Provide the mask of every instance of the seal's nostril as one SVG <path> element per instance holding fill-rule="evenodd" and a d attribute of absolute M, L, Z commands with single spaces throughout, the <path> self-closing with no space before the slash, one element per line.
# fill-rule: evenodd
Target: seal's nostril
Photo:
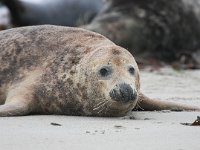
<path fill-rule="evenodd" d="M 127 84 L 123 83 L 123 84 L 116 85 L 116 89 L 115 87 L 110 93 L 110 96 L 113 100 L 118 101 L 126 102 L 130 101 L 134 101 L 136 98 L 136 92 L 134 92 L 131 86 Z"/>

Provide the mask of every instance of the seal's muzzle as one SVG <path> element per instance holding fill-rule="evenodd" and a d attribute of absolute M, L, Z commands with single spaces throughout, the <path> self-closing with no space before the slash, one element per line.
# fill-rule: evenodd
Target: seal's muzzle
<path fill-rule="evenodd" d="M 123 83 L 121 84 L 116 85 L 114 89 L 110 91 L 110 93 L 109 94 L 112 99 L 116 101 L 123 102 L 128 102 L 136 100 L 137 95 L 136 94 L 136 93 L 129 84 Z"/>

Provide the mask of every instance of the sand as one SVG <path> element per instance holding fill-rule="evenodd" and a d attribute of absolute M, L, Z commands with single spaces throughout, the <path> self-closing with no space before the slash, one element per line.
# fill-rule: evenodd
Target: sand
<path fill-rule="evenodd" d="M 127 150 L 135 149 L 133 150 L 200 150 L 200 127 L 188 126 L 183 125 L 180 123 L 193 122 L 200 113 L 200 112 L 181 112 L 159 111 L 157 112 L 134 112 L 128 116 L 119 118 L 80 117 L 70 116 L 47 116 L 41 115 L 18 117 L 14 117 L 0 118 L 0 150 L 79 150 Z M 164 100 L 173 101 L 190 105 L 198 105 L 200 108 L 200 70 L 192 71 L 176 71 L 170 68 L 165 68 L 161 70 L 153 72 L 145 71 L 141 71 L 142 89 L 147 96 Z"/>

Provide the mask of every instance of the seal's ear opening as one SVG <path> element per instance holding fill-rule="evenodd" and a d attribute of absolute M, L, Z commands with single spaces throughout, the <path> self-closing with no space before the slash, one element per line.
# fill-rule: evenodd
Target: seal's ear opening
<path fill-rule="evenodd" d="M 131 101 L 135 101 L 137 96 L 136 92 L 132 88 L 129 84 L 123 83 L 121 84 L 117 84 L 109 93 L 110 96 L 112 100 L 120 102 L 122 102 L 126 103 Z"/>

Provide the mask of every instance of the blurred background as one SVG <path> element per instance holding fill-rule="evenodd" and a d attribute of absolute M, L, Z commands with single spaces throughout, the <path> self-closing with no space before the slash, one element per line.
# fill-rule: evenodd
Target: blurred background
<path fill-rule="evenodd" d="M 169 65 L 177 69 L 200 69 L 200 0 L 175 0 L 171 1 L 165 0 L 0 0 L 0 30 L 4 30 L 16 27 L 47 24 L 85 28 L 102 34 L 114 42 L 130 51 L 134 56 L 140 67 L 151 66 L 155 68 L 158 68 L 162 66 Z"/>

